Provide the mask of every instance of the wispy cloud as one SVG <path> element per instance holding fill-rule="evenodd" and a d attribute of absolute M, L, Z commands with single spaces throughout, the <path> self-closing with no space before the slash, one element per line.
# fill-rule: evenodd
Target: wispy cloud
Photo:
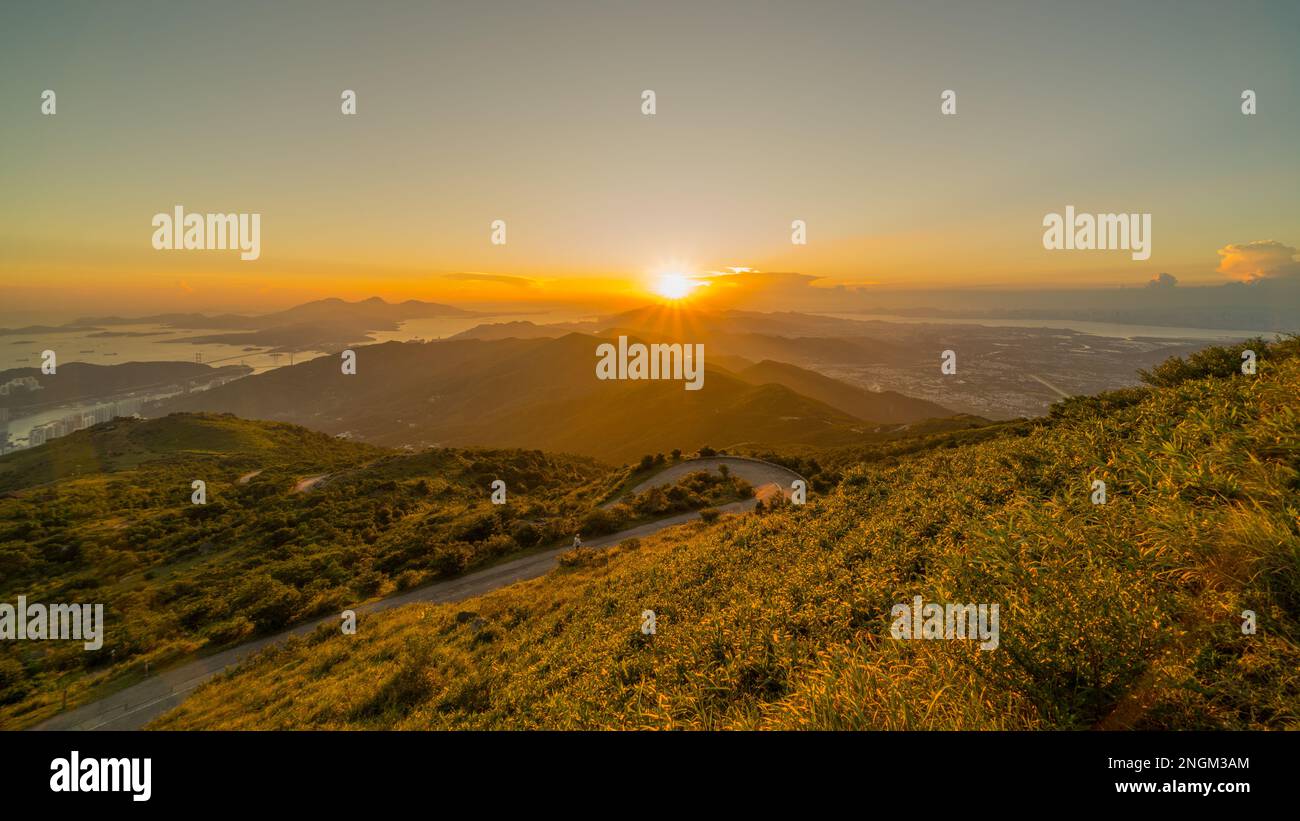
<path fill-rule="evenodd" d="M 529 289 L 537 287 L 537 282 L 531 279 L 517 276 L 492 274 L 473 272 L 459 272 L 443 275 L 443 278 L 458 281 L 489 282 L 508 285 L 515 287 Z"/>

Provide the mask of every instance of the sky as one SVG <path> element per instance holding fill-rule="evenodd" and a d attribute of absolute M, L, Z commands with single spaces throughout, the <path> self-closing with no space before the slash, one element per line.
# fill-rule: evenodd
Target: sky
<path fill-rule="evenodd" d="M 1138 287 L 1164 272 L 1184 286 L 1287 273 L 1300 239 L 1300 4 L 1296 3 L 603 2 L 327 3 L 51 3 L 6 5 L 0 35 L 0 318 L 70 312 L 271 309 L 322 296 L 416 298 L 457 303 L 545 302 L 630 303 L 653 293 L 666 272 L 698 276 L 740 268 L 796 274 L 827 293 L 849 290 Z M 150 218 L 179 204 L 189 211 L 261 213 L 261 256 L 251 262 L 225 251 L 157 251 Z M 1071 205 L 1080 211 L 1151 213 L 1151 259 L 1134 261 L 1127 252 L 1045 250 L 1042 219 Z M 1241 114 L 1241 90 L 1256 91 L 1258 113 Z M 357 92 L 356 116 L 339 111 L 344 89 Z M 940 94 L 956 91 L 957 114 L 940 114 Z M 45 88 L 57 92 L 57 114 L 40 113 Z M 507 244 L 491 244 L 491 223 L 506 221 Z M 807 245 L 790 243 L 795 219 L 807 223 Z M 656 113 L 642 114 L 642 91 L 655 91 Z"/>

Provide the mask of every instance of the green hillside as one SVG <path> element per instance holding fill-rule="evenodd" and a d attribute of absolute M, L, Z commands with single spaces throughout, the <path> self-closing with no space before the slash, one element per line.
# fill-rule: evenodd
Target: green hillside
<path fill-rule="evenodd" d="M 178 414 L 151 421 L 120 419 L 0 459 L 0 601 L 13 604 L 21 593 L 31 602 L 97 602 L 105 605 L 109 636 L 99 651 L 85 652 L 74 642 L 0 642 L 0 726 L 34 722 L 59 706 L 52 695 L 70 687 L 70 705 L 139 676 L 148 661 L 154 670 L 195 651 L 230 644 L 401 589 L 452 576 L 503 556 L 572 536 L 592 507 L 627 475 L 587 459 L 508 450 L 398 452 L 352 443 L 286 424 L 247 421 L 228 416 Z M 492 505 L 489 494 L 493 479 L 506 481 L 507 505 Z M 207 504 L 192 504 L 192 481 L 206 482 Z M 646 505 L 618 512 L 634 519 Z"/>
<path fill-rule="evenodd" d="M 351 443 L 291 425 L 274 423 L 252 424 L 232 416 L 176 414 L 146 425 L 125 417 L 97 426 L 93 430 L 55 439 L 40 447 L 15 451 L 0 458 L 0 491 L 14 490 L 89 474 L 118 472 L 149 463 L 155 472 L 176 456 L 183 455 L 186 466 L 227 464 L 234 467 L 261 467 L 259 453 L 272 454 L 283 468 L 332 469 L 378 456 L 383 450 L 366 445 Z M 194 476 L 183 480 L 181 496 L 188 499 L 188 487 Z"/>
<path fill-rule="evenodd" d="M 327 630 L 270 650 L 204 686 L 154 726 L 165 728 L 306 727 L 393 728 L 871 728 L 875 729 L 1300 728 L 1300 347 L 1294 339 L 1262 351 L 1258 376 L 1241 376 L 1235 349 L 1165 364 L 1147 377 L 1156 387 L 1067 400 L 1043 420 L 1002 426 L 980 439 L 951 434 L 943 445 L 909 453 L 898 449 L 844 468 L 837 485 L 800 506 L 685 526 L 601 554 L 571 558 L 553 574 L 456 605 L 418 605 L 364 619 L 356 637 Z M 890 638 L 891 607 L 916 596 L 928 602 L 994 603 L 1001 611 L 1000 645 L 988 652 L 966 641 L 907 641 Z M 1107 482 L 1107 504 L 1090 502 L 1093 480 Z M 640 632 L 644 610 L 657 614 L 655 635 Z M 1241 630 L 1246 609 L 1257 615 L 1257 633 Z"/>

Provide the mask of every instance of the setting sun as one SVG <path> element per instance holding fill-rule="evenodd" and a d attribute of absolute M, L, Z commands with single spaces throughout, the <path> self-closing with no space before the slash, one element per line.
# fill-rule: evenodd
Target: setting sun
<path fill-rule="evenodd" d="M 681 274 L 666 274 L 659 277 L 654 287 L 654 292 L 663 297 L 674 300 L 683 299 L 692 293 L 701 283 Z"/>

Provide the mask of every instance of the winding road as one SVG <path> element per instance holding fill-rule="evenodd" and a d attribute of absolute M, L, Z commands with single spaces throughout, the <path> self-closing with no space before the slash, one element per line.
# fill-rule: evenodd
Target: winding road
<path fill-rule="evenodd" d="M 32 727 L 36 730 L 141 730 L 146 724 L 181 703 L 192 689 L 264 648 L 292 637 L 308 634 L 323 624 L 340 625 L 340 616 L 336 614 L 190 661 L 149 677 L 111 695 L 60 714 Z M 571 548 L 566 545 L 507 561 L 454 578 L 352 608 L 359 614 L 377 612 L 417 602 L 443 603 L 461 601 L 519 582 L 543 576 L 557 565 L 557 556 Z M 685 474 L 700 470 L 714 470 L 725 463 L 732 474 L 751 482 L 759 499 L 779 489 L 789 497 L 793 480 L 802 478 L 786 468 L 758 460 L 726 456 L 680 461 L 632 488 L 636 493 L 657 485 L 672 483 Z M 698 511 L 679 514 L 583 542 L 584 548 L 605 548 L 634 537 L 644 537 L 699 517 Z M 744 512 L 755 507 L 756 498 L 718 506 L 721 512 Z"/>
<path fill-rule="evenodd" d="M 782 466 L 760 460 L 733 456 L 716 456 L 686 460 L 673 464 L 629 489 L 625 494 L 639 494 L 653 487 L 672 484 L 690 473 L 701 471 L 716 471 L 721 465 L 726 465 L 730 473 L 746 480 L 754 489 L 757 496 L 761 497 L 760 489 L 773 484 L 787 497 L 791 495 L 793 481 L 801 478 L 798 474 Z M 610 508 L 620 500 L 615 499 L 605 503 L 600 507 Z"/>

